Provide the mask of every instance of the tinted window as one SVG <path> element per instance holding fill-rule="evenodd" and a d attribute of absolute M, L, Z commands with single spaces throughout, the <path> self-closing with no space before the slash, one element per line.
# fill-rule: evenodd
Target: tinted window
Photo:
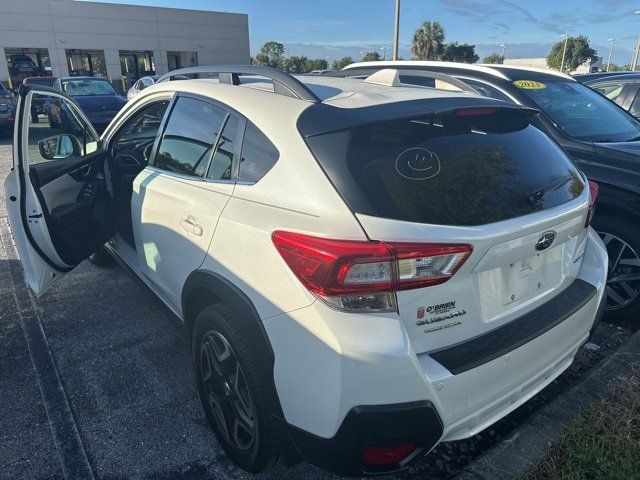
<path fill-rule="evenodd" d="M 636 117 L 640 117 L 640 95 L 636 95 L 636 96 L 631 105 L 629 109 L 629 111 L 632 115 Z"/>
<path fill-rule="evenodd" d="M 54 81 L 55 79 L 51 77 L 33 77 L 25 80 L 25 84 L 33 85 L 36 84 L 38 85 L 53 86 Z"/>
<path fill-rule="evenodd" d="M 231 169 L 237 140 L 239 121 L 235 116 L 229 116 L 224 127 L 207 175 L 208 178 L 216 180 L 223 180 L 231 178 Z"/>
<path fill-rule="evenodd" d="M 279 157 L 279 153 L 277 149 L 257 127 L 250 123 L 247 123 L 243 144 L 239 174 L 239 181 L 256 182 L 262 178 L 273 166 L 277 161 Z"/>
<path fill-rule="evenodd" d="M 623 90 L 624 84 L 622 83 L 617 83 L 609 83 L 590 86 L 595 90 L 602 95 L 606 96 L 609 100 L 615 101 Z"/>
<path fill-rule="evenodd" d="M 578 82 L 566 80 L 547 80 L 543 82 L 533 82 L 535 88 L 520 88 L 521 92 L 528 96 L 539 108 L 543 110 L 562 131 L 571 137 L 592 141 L 600 141 L 623 140 L 638 137 L 640 123 L 614 104 L 590 88 Z"/>
<path fill-rule="evenodd" d="M 75 80 L 66 80 L 62 81 L 62 90 L 70 96 L 83 96 L 106 95 L 117 95 L 117 93 L 109 82 L 105 80 L 93 79 L 81 79 Z"/>
<path fill-rule="evenodd" d="M 488 97 L 510 102 L 513 102 L 509 97 L 501 92 L 496 88 L 482 82 L 465 78 L 460 78 L 460 80 L 464 82 L 476 90 L 482 95 Z"/>
<path fill-rule="evenodd" d="M 578 196 L 585 188 L 578 172 L 561 149 L 544 134 L 532 125 L 524 114 L 498 110 L 487 115 L 462 117 L 452 114 L 434 117 L 417 117 L 357 127 L 349 131 L 311 137 L 308 141 L 328 175 L 354 211 L 370 215 L 414 222 L 445 225 L 481 225 L 517 217 L 564 203 Z"/>
<path fill-rule="evenodd" d="M 212 150 L 226 113 L 223 109 L 206 102 L 186 97 L 179 97 L 171 113 L 159 147 L 154 166 L 174 172 L 203 177 L 206 171 Z"/>

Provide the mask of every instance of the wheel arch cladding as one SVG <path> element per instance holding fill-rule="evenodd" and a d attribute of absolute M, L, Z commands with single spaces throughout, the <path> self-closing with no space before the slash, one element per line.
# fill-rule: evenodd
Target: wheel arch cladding
<path fill-rule="evenodd" d="M 640 195 L 622 188 L 603 181 L 598 183 L 600 188 L 598 198 L 596 202 L 596 217 L 599 211 L 602 213 L 606 212 L 610 215 L 623 216 L 628 216 L 640 218 Z"/>
<path fill-rule="evenodd" d="M 281 461 L 286 465 L 293 465 L 301 460 L 300 452 L 293 442 L 286 423 L 275 385 L 273 371 L 275 359 L 274 352 L 264 327 L 255 307 L 251 301 L 241 289 L 227 279 L 213 272 L 205 270 L 197 270 L 191 273 L 184 285 L 181 298 L 182 312 L 183 319 L 188 330 L 191 335 L 194 322 L 199 313 L 209 305 L 218 304 L 222 305 L 230 311 L 237 322 L 244 327 L 246 332 L 256 338 L 258 345 L 264 345 L 264 352 L 255 352 L 265 357 L 268 362 L 270 373 L 270 381 L 277 410 L 274 420 L 279 432 L 279 446 Z"/>

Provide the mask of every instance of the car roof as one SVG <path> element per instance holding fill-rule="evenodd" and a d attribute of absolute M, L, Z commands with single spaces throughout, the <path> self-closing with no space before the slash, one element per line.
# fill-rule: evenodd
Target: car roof
<path fill-rule="evenodd" d="M 281 127 L 292 122 L 304 136 L 308 136 L 375 121 L 438 113 L 460 108 L 493 107 L 521 109 L 514 104 L 484 97 L 474 93 L 421 87 L 395 86 L 368 83 L 361 79 L 299 75 L 294 78 L 303 83 L 319 101 L 315 102 L 274 93 L 273 84 L 264 77 L 250 76 L 240 76 L 246 83 L 236 84 L 222 83 L 216 78 L 205 78 L 181 80 L 163 80 L 145 89 L 136 96 L 139 100 L 159 92 L 184 92 L 210 98 L 227 105 L 255 123 L 258 127 L 273 128 L 274 123 Z M 273 114 L 274 110 L 280 113 L 276 118 Z"/>
<path fill-rule="evenodd" d="M 621 72 L 600 72 L 589 74 L 574 75 L 574 78 L 582 83 L 587 83 L 585 84 L 593 83 L 601 81 L 609 81 L 614 79 L 619 80 L 619 79 L 626 80 L 630 81 L 640 79 L 640 72 L 630 71 L 623 71 Z"/>
<path fill-rule="evenodd" d="M 96 77 L 88 76 L 69 76 L 67 77 L 59 77 L 60 82 L 61 81 L 78 80 L 94 80 L 109 81 L 105 78 Z"/>
<path fill-rule="evenodd" d="M 510 81 L 518 79 L 522 79 L 522 75 L 526 72 L 529 76 L 534 75 L 535 79 L 548 77 L 549 78 L 553 77 L 562 78 L 568 80 L 575 80 L 570 76 L 554 70 L 548 69 L 510 65 L 469 64 L 456 62 L 432 61 L 422 61 L 412 60 L 410 61 L 388 61 L 366 62 L 359 62 L 351 64 L 344 68 L 343 71 L 347 71 L 355 68 L 369 68 L 373 67 L 378 68 L 382 67 L 393 68 L 407 68 L 411 67 L 426 68 L 430 67 L 448 69 L 454 69 L 469 72 L 473 72 L 499 78 L 505 81 Z"/>

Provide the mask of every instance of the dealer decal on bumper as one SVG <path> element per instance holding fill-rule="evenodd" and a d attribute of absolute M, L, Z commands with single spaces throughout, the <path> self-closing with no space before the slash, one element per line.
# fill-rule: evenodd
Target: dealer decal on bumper
<path fill-rule="evenodd" d="M 434 324 L 466 315 L 466 310 L 462 309 L 456 310 L 456 300 L 444 303 L 423 307 L 419 307 L 417 310 L 417 318 L 416 325 L 418 326 Z M 461 322 L 457 321 L 433 328 L 425 329 L 424 332 L 426 333 L 456 326 L 461 324 Z M 426 314 L 428 318 L 424 318 Z"/>

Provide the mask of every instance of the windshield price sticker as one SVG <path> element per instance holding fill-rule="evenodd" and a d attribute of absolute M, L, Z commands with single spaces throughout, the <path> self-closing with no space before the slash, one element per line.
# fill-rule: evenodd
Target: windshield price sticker
<path fill-rule="evenodd" d="M 519 81 L 514 81 L 513 84 L 518 87 L 524 89 L 542 89 L 547 88 L 545 84 L 540 82 L 528 80 L 517 80 Z"/>

